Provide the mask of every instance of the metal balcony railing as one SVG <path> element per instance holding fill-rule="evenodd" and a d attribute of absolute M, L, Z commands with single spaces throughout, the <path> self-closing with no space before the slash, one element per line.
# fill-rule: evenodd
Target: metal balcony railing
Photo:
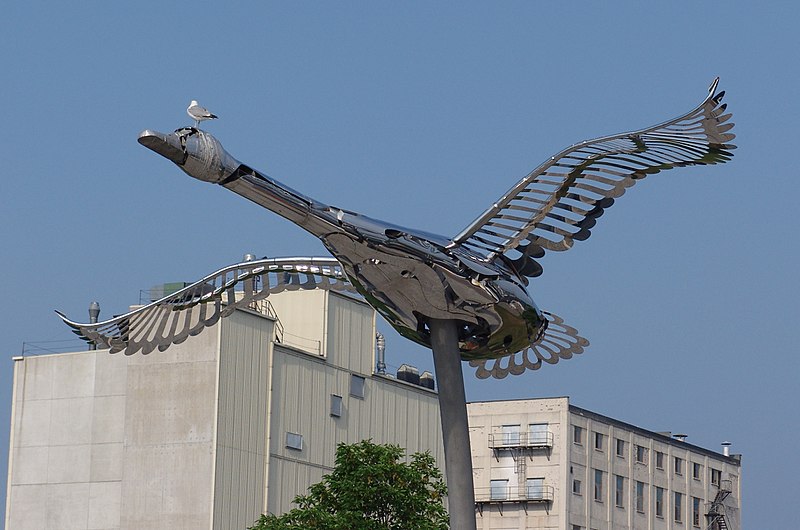
<path fill-rule="evenodd" d="M 509 448 L 533 448 L 537 447 L 546 448 L 553 448 L 553 433 L 549 431 L 538 431 L 536 432 L 502 433 L 493 433 L 489 434 L 489 448 L 496 449 Z"/>
<path fill-rule="evenodd" d="M 548 503 L 553 501 L 554 497 L 554 487 L 549 485 L 538 485 L 520 488 L 511 486 L 480 488 L 475 488 L 475 497 L 476 503 L 500 503 L 539 502 Z"/>

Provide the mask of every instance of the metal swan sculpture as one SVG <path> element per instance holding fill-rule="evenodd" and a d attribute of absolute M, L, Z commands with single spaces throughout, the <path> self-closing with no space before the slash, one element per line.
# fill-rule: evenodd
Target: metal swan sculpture
<path fill-rule="evenodd" d="M 581 354 L 589 342 L 557 316 L 539 309 L 526 289 L 530 279 L 543 273 L 538 260 L 548 251 L 563 251 L 588 237 L 598 218 L 631 186 L 648 175 L 681 166 L 724 163 L 732 157 L 734 133 L 716 79 L 702 103 L 684 115 L 653 127 L 578 143 L 549 158 L 520 181 L 459 234 L 451 238 L 405 228 L 322 203 L 300 193 L 233 158 L 211 134 L 189 126 L 168 134 L 144 130 L 137 141 L 168 159 L 192 177 L 224 187 L 288 219 L 320 239 L 334 258 L 293 258 L 250 261 L 227 267 L 176 293 L 124 315 L 94 324 L 78 324 L 59 314 L 77 335 L 113 352 L 144 353 L 168 347 L 202 331 L 236 309 L 283 290 L 324 288 L 358 292 L 403 336 L 430 348 L 429 319 L 452 319 L 458 323 L 460 356 L 476 368 L 478 378 L 514 375 Z"/>

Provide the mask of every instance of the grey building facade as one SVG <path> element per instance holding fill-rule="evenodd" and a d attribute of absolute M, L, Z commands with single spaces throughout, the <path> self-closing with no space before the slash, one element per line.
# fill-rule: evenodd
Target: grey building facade
<path fill-rule="evenodd" d="M 202 333 L 161 352 L 128 356 L 100 350 L 15 358 L 6 519 L 6 529 L 211 529 L 247 528 L 262 512 L 282 513 L 292 508 L 291 500 L 333 469 L 336 444 L 367 440 L 402 445 L 408 454 L 429 450 L 442 466 L 443 456 L 437 394 L 430 389 L 375 372 L 375 311 L 356 298 L 322 290 L 286 292 L 270 296 L 270 304 L 237 311 Z M 740 530 L 741 464 L 739 457 L 720 454 L 574 406 L 565 397 L 472 403 L 468 404 L 478 529 L 616 530 L 621 529 L 674 530 Z M 716 511 L 726 517 L 716 521 L 706 515 Z"/>
<path fill-rule="evenodd" d="M 257 311 L 238 311 L 204 332 L 162 352 L 127 357 L 102 350 L 15 358 L 6 524 L 8 529 L 152 529 L 245 528 L 264 512 L 281 513 L 291 508 L 291 500 L 332 469 L 336 444 L 371 439 L 377 443 L 397 443 L 411 452 L 428 450 L 443 462 L 437 395 L 429 389 L 373 373 L 375 345 L 375 313 L 368 305 L 349 297 L 323 291 L 276 294 L 269 313 L 281 316 L 281 321 Z"/>
<path fill-rule="evenodd" d="M 741 530 L 741 459 L 739 455 L 729 456 L 693 445 L 664 433 L 653 432 L 571 405 L 566 397 L 472 403 L 468 404 L 479 529 L 630 530 Z"/>

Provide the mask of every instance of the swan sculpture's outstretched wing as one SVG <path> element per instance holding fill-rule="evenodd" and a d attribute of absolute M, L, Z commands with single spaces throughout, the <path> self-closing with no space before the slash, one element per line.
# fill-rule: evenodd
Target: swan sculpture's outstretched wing
<path fill-rule="evenodd" d="M 550 312 L 542 311 L 549 324 L 543 335 L 526 349 L 516 353 L 496 359 L 470 361 L 470 366 L 476 368 L 476 377 L 482 380 L 491 376 L 498 379 L 502 379 L 509 375 L 519 375 L 528 370 L 537 370 L 542 367 L 542 363 L 555 364 L 561 359 L 570 359 L 575 354 L 581 354 L 589 344 L 588 340 L 580 336 L 575 328 L 564 324 L 564 320 Z"/>
<path fill-rule="evenodd" d="M 452 245 L 462 245 L 487 255 L 491 260 L 502 254 L 525 276 L 535 277 L 541 274 L 543 268 L 533 259 L 543 257 L 545 250 L 560 251 L 569 249 L 574 241 L 588 238 L 597 218 L 634 183 L 648 175 L 676 167 L 723 163 L 732 157 L 734 134 L 729 132 L 733 125 L 727 122 L 731 116 L 721 102 L 724 92 L 716 93 L 718 78 L 710 86 L 708 97 L 694 110 L 675 119 L 643 130 L 609 136 L 576 144 L 562 151 L 532 171 L 454 239 Z"/>
<path fill-rule="evenodd" d="M 122 351 L 129 355 L 140 351 L 145 355 L 156 349 L 163 351 L 172 344 L 178 344 L 240 308 L 254 307 L 257 302 L 281 291 L 317 288 L 355 292 L 338 261 L 332 258 L 278 258 L 244 262 L 224 268 L 166 297 L 125 314 L 94 324 L 82 324 L 71 321 L 58 311 L 59 316 L 82 338 L 102 348 L 110 348 L 111 353 Z"/>

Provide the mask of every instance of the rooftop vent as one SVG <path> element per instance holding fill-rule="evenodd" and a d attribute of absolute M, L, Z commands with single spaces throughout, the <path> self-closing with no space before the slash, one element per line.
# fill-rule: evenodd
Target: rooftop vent
<path fill-rule="evenodd" d="M 406 364 L 402 364 L 399 368 L 397 372 L 397 379 L 403 381 L 417 385 L 420 385 L 420 375 L 418 370 L 416 367 Z"/>
<path fill-rule="evenodd" d="M 421 374 L 420 379 L 420 386 L 431 390 L 435 390 L 435 382 L 433 374 L 428 371 L 426 371 Z"/>

